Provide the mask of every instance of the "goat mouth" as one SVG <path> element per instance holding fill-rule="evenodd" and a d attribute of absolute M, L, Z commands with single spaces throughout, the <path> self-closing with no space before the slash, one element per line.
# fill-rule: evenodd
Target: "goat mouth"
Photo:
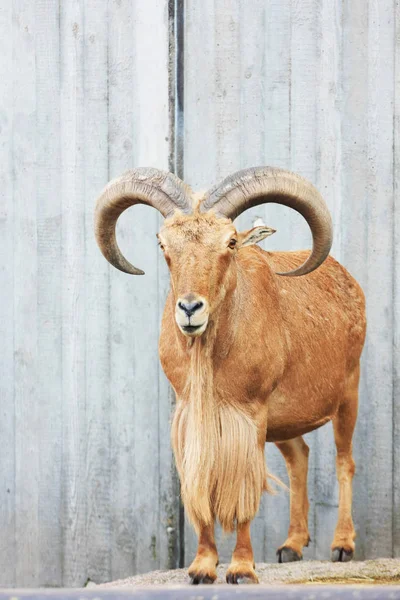
<path fill-rule="evenodd" d="M 202 323 L 194 323 L 189 319 L 185 322 L 181 324 L 180 319 L 176 319 L 177 324 L 180 330 L 185 336 L 190 337 L 198 337 L 202 335 L 207 328 L 208 320 L 208 315 Z"/>
<path fill-rule="evenodd" d="M 184 325 L 178 323 L 179 327 L 181 331 L 185 336 L 190 337 L 192 338 L 201 336 L 203 334 L 207 327 L 208 319 L 205 319 L 207 320 L 200 324 L 191 324 L 190 322 Z"/>
<path fill-rule="evenodd" d="M 182 330 L 186 333 L 193 333 L 197 331 L 203 327 L 204 323 L 200 325 L 191 325 L 181 326 Z"/>

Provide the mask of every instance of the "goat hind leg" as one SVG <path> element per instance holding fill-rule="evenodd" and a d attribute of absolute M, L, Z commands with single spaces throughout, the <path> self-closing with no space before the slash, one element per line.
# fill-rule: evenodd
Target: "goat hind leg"
<path fill-rule="evenodd" d="M 200 523 L 197 528 L 199 532 L 198 547 L 196 556 L 189 568 L 188 572 L 190 579 L 190 583 L 195 585 L 200 584 L 212 584 L 217 577 L 216 568 L 218 564 L 218 555 L 215 543 L 214 530 L 214 522 L 210 525 L 205 525 Z"/>
<path fill-rule="evenodd" d="M 355 547 L 354 540 L 356 536 L 351 513 L 352 507 L 352 481 L 355 471 L 355 465 L 352 454 L 352 439 L 357 418 L 358 404 L 358 391 L 359 369 L 358 367 L 349 379 L 349 383 L 344 400 L 333 420 L 335 442 L 337 450 L 336 467 L 339 486 L 339 509 L 338 520 L 331 549 L 331 557 L 333 562 L 347 562 L 353 558 Z"/>
<path fill-rule="evenodd" d="M 288 537 L 282 546 L 277 550 L 278 562 L 283 563 L 297 561 L 302 559 L 302 551 L 304 546 L 308 546 L 310 539 L 308 528 L 308 516 L 309 504 L 307 490 L 308 461 L 309 449 L 302 436 L 283 442 L 277 442 L 276 445 L 284 456 L 289 477 L 290 483 L 290 523 Z"/>

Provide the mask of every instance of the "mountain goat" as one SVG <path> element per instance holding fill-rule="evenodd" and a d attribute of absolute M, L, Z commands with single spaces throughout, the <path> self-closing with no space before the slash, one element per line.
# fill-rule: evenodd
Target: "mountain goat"
<path fill-rule="evenodd" d="M 332 420 L 337 451 L 337 475 L 339 483 L 339 517 L 332 545 L 332 561 L 347 561 L 353 557 L 355 532 L 351 514 L 353 473 L 352 438 L 357 415 L 359 362 L 366 332 L 364 297 L 359 285 L 341 265 L 328 255 L 333 237 L 330 214 L 318 191 L 307 181 L 292 172 L 269 167 L 259 167 L 236 172 L 208 192 L 201 200 L 195 200 L 189 187 L 174 175 L 150 168 L 137 168 L 110 182 L 97 201 L 95 217 L 96 240 L 103 254 L 112 265 L 126 273 L 143 274 L 126 260 L 117 246 L 115 231 L 117 219 L 126 208 L 139 203 L 157 208 L 166 219 L 157 237 L 171 274 L 171 286 L 163 316 L 159 348 L 161 364 L 176 394 L 176 407 L 172 425 L 172 441 L 186 513 L 199 535 L 198 552 L 188 572 L 193 583 L 211 583 L 216 579 L 217 551 L 214 536 L 214 521 L 219 520 L 225 531 L 237 530 L 237 541 L 226 577 L 229 583 L 257 582 L 249 526 L 259 507 L 262 492 L 268 489 L 264 452 L 265 441 L 276 443 L 286 462 L 291 486 L 290 525 L 287 539 L 277 551 L 280 563 L 302 559 L 302 549 L 309 543 L 307 481 L 308 447 L 301 436 Z M 232 221 L 248 208 L 271 201 L 296 209 L 307 221 L 313 236 L 313 252 L 266 252 L 254 245 L 275 231 L 264 225 L 239 233 Z"/>

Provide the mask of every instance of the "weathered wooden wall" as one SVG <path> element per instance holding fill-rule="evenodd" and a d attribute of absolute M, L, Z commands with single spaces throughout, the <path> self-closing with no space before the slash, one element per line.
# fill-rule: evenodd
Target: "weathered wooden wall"
<path fill-rule="evenodd" d="M 168 278 L 154 238 L 159 226 L 156 210 L 138 210 L 121 221 L 119 236 L 126 253 L 134 256 L 148 273 L 147 278 L 128 278 L 109 268 L 95 245 L 92 225 L 94 199 L 105 182 L 135 164 L 168 167 L 169 145 L 168 59 L 168 8 L 166 0 L 135 2 L 17 0 L 1 4 L 1 81 L 1 259 L 0 286 L 2 297 L 1 341 L 0 500 L 0 585 L 83 585 L 87 579 L 102 581 L 175 563 L 178 510 L 169 442 L 170 395 L 158 363 L 157 344 L 160 315 Z"/>
<path fill-rule="evenodd" d="M 0 586 L 81 585 L 89 578 L 98 582 L 190 561 L 195 539 L 189 527 L 182 528 L 169 439 L 169 418 L 173 401 L 157 359 L 158 327 L 169 278 L 154 239 L 160 221 L 155 211 L 140 207 L 127 212 L 118 227 L 122 250 L 146 271 L 146 277 L 131 278 L 109 267 L 95 246 L 92 224 L 94 198 L 108 180 L 134 165 L 173 168 L 196 188 L 205 188 L 232 171 L 261 163 L 291 168 L 317 183 L 332 210 L 335 226 L 334 253 L 359 280 L 367 295 L 369 321 L 368 340 L 364 355 L 360 413 L 355 442 L 356 465 L 354 512 L 358 558 L 400 555 L 400 207 L 399 203 L 400 83 L 400 6 L 395 0 L 202 0 L 169 0 L 67 0 L 4 0 L 0 7 L 0 304 Z M 328 558 L 337 509 L 332 429 L 328 426 L 306 437 L 312 449 L 309 480 L 311 543 L 304 556 Z M 253 527 L 256 559 L 272 561 L 288 526 L 288 495 L 283 492 L 265 499 Z M 298 248 L 311 243 L 305 224 L 288 210 L 269 206 L 245 215 L 239 224 L 246 226 L 258 215 L 279 231 L 268 243 L 268 248 Z M 272 445 L 265 451 L 270 470 L 285 479 L 283 460 Z M 220 544 L 222 561 L 228 559 L 232 541 L 225 537 Z"/>

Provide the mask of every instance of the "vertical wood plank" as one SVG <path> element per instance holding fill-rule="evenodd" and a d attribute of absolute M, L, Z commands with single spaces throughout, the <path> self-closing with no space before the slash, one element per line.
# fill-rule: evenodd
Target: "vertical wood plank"
<path fill-rule="evenodd" d="M 341 243 L 341 208 L 343 200 L 342 196 L 341 181 L 342 158 L 341 151 L 342 69 L 342 22 L 343 18 L 342 7 L 341 3 L 333 3 L 328 0 L 322 0 L 320 17 L 318 27 L 318 62 L 317 67 L 318 75 L 317 116 L 317 143 L 318 169 L 316 182 L 320 191 L 328 205 L 333 219 L 334 239 L 331 253 L 340 261 Z"/>
<path fill-rule="evenodd" d="M 159 396 L 159 372 L 158 349 L 159 322 L 158 249 L 155 236 L 158 230 L 158 213 L 145 207 L 136 207 L 134 211 L 134 228 L 132 233 L 135 246 L 134 257 L 146 273 L 145 278 L 133 278 L 132 285 L 135 292 L 135 309 L 131 315 L 131 326 L 135 334 L 134 343 L 135 361 L 133 379 L 133 400 L 135 407 L 134 433 L 135 437 L 134 460 L 135 484 L 135 543 L 140 549 L 136 556 L 136 571 L 141 572 L 160 567 L 160 543 L 165 541 L 165 531 L 160 540 L 160 435 L 168 435 L 168 427 L 160 427 Z M 135 22 L 133 80 L 142 82 L 134 90 L 134 105 L 133 122 L 134 140 L 133 153 L 135 165 L 168 168 L 169 134 L 168 77 L 168 13 L 166 0 L 153 0 L 147 3 L 135 5 Z M 150 63 L 158 74 L 156 79 L 147 67 Z"/>
<path fill-rule="evenodd" d="M 85 327 L 85 223 L 84 164 L 84 98 L 83 61 L 84 49 L 82 4 L 77 0 L 60 4 L 60 27 L 61 45 L 60 50 L 61 72 L 60 90 L 61 157 L 62 243 L 62 296 L 63 302 L 62 327 L 63 368 L 62 375 L 63 465 L 62 469 L 63 489 L 62 533 L 63 537 L 63 585 L 67 587 L 84 585 L 87 579 L 86 472 L 87 433 L 86 428 Z"/>
<path fill-rule="evenodd" d="M 0 436 L 2 443 L 2 451 L 0 463 L 0 529 L 2 533 L 0 540 L 0 586 L 5 587 L 12 587 L 16 584 L 15 573 L 16 556 L 15 535 L 15 456 L 14 452 L 15 440 L 14 399 L 14 261 L 13 257 L 14 227 L 13 164 L 13 140 L 12 135 L 13 125 L 13 47 L 12 22 L 12 6 L 10 2 L 0 6 L 0 53 L 2 57 L 0 64 L 0 80 L 8 84 L 0 87 L 0 126 L 2 134 L 0 138 L 0 160 L 3 167 L 0 172 L 0 299 L 2 315 L 0 321 L 0 339 L 4 341 L 0 346 Z"/>
<path fill-rule="evenodd" d="M 160 366 L 159 379 L 159 429 L 160 455 L 160 493 L 159 497 L 160 507 L 159 534 L 159 567 L 170 569 L 179 567 L 181 535 L 180 526 L 180 505 L 178 476 L 175 467 L 175 463 L 170 441 L 170 427 L 175 400 L 173 392 Z M 164 269 L 160 267 L 160 305 L 164 305 L 165 294 L 168 286 L 167 282 L 168 276 L 163 274 Z"/>
<path fill-rule="evenodd" d="M 215 131 L 217 120 L 215 104 L 217 91 L 215 76 L 216 34 L 214 24 L 216 7 L 214 0 L 205 0 L 201 3 L 191 2 L 185 4 L 185 34 L 184 93 L 184 163 L 185 167 L 184 176 L 185 180 L 194 190 L 205 191 L 216 182 L 217 175 L 216 168 L 216 156 Z"/>
<path fill-rule="evenodd" d="M 38 447 L 39 403 L 37 381 L 37 205 L 36 178 L 36 101 L 35 28 L 35 8 L 32 3 L 21 0 L 14 3 L 13 26 L 13 63 L 14 77 L 13 96 L 14 114 L 13 127 L 15 238 L 14 251 L 14 292 L 15 326 L 14 332 L 15 418 L 16 522 L 16 580 L 20 586 L 37 586 L 39 582 L 39 554 L 38 550 L 39 528 L 38 508 L 39 492 L 39 462 Z"/>
<path fill-rule="evenodd" d="M 236 73 L 232 73 L 232 77 L 237 79 L 237 92 L 238 114 L 232 126 L 236 127 L 239 139 L 227 145 L 232 146 L 236 152 L 235 163 L 232 167 L 231 173 L 237 169 L 263 164 L 263 145 L 265 134 L 265 129 L 263 71 L 265 56 L 264 51 L 265 3 L 257 0 L 252 5 L 251 12 L 244 5 L 239 3 L 238 30 L 238 54 L 237 59 L 239 68 Z M 247 211 L 236 220 L 235 224 L 239 231 L 251 228 L 255 219 L 264 213 L 263 208 L 256 207 Z M 221 130 L 226 129 L 221 125 Z"/>
<path fill-rule="evenodd" d="M 61 210 L 60 185 L 60 133 L 59 84 L 60 80 L 59 57 L 59 9 L 58 4 L 41 0 L 36 3 L 35 49 L 37 104 L 37 158 L 36 179 L 37 201 L 37 238 L 38 250 L 37 280 L 38 358 L 37 364 L 38 402 L 41 417 L 38 421 L 38 445 L 34 452 L 38 454 L 39 466 L 39 537 L 37 541 L 40 565 L 37 583 L 42 586 L 60 586 L 62 577 L 62 543 L 59 518 L 61 508 L 62 410 L 61 401 L 62 393 L 61 298 Z"/>
<path fill-rule="evenodd" d="M 214 27 L 217 50 L 215 56 L 215 99 L 216 123 L 214 144 L 216 145 L 216 175 L 218 181 L 240 168 L 240 70 L 241 50 L 240 27 L 240 3 L 236 0 L 226 2 L 226 0 L 215 0 L 215 18 Z"/>
<path fill-rule="evenodd" d="M 184 551 L 184 527 L 182 522 L 183 510 L 180 498 L 180 486 L 170 439 L 170 428 L 176 400 L 175 395 L 159 363 L 159 444 L 160 476 L 159 491 L 160 513 L 159 529 L 160 549 L 160 566 L 166 568 L 175 568 L 182 566 Z M 181 177 L 183 169 L 184 131 L 183 112 L 184 90 L 184 27 L 185 17 L 183 0 L 168 3 L 168 111 L 169 115 L 168 130 L 168 169 Z M 170 286 L 170 277 L 163 253 L 158 251 L 158 284 L 159 288 L 158 301 L 158 315 L 160 328 L 166 299 Z M 158 215 L 159 229 L 163 221 L 162 216 Z"/>
<path fill-rule="evenodd" d="M 290 123 L 290 114 L 291 74 L 290 70 L 291 52 L 291 21 L 290 0 L 274 0 L 266 4 L 265 20 L 262 33 L 265 38 L 265 49 L 263 63 L 262 86 L 264 91 L 263 106 L 263 120 L 262 124 L 263 134 L 262 146 L 263 156 L 262 164 L 289 169 L 291 158 Z M 263 514 L 265 525 L 264 561 L 277 562 L 276 550 L 286 540 L 289 523 L 290 496 L 285 490 L 277 488 L 277 494 L 264 497 L 263 502 L 264 509 Z M 277 233 L 266 241 L 264 247 L 269 250 L 280 249 L 291 249 L 290 228 L 291 211 L 281 206 L 270 204 L 261 209 L 261 216 L 267 224 L 277 229 Z M 272 444 L 266 444 L 266 459 L 268 470 L 288 485 L 287 471 L 281 452 Z"/>
<path fill-rule="evenodd" d="M 239 121 L 237 125 L 239 132 L 239 164 L 234 168 L 244 168 L 264 164 L 265 115 L 263 70 L 265 59 L 265 41 L 264 36 L 266 11 L 264 1 L 254 1 L 250 12 L 244 4 L 239 5 L 240 10 L 239 21 L 239 45 L 240 51 L 239 62 L 240 70 L 238 75 L 240 95 L 239 104 Z M 271 540 L 267 539 L 267 500 L 264 494 L 259 510 L 251 526 L 251 536 L 253 549 L 256 562 L 264 560 L 265 549 L 271 544 Z M 240 230 L 252 228 L 255 219 L 265 213 L 262 208 L 257 207 L 251 210 L 247 211 L 236 220 L 236 227 Z M 266 452 L 267 467 L 272 473 L 275 465 L 271 467 L 269 459 L 269 447 Z"/>
<path fill-rule="evenodd" d="M 158 561 L 160 568 L 175 568 L 179 566 L 182 538 L 180 519 L 179 479 L 176 469 L 170 439 L 170 429 L 175 400 L 173 391 L 170 387 L 158 361 L 158 426 L 159 478 L 158 500 L 159 502 Z M 179 44 L 183 44 L 183 2 L 176 2 L 175 12 L 171 10 L 171 2 L 161 3 L 163 18 L 159 23 L 161 44 L 159 60 L 168 64 L 168 71 L 164 71 L 159 86 L 162 102 L 162 131 L 166 134 L 163 139 L 167 143 L 160 146 L 157 162 L 167 171 L 170 167 L 172 139 L 176 139 L 175 152 L 175 168 L 181 167 L 183 148 L 182 98 L 181 79 L 183 72 L 175 74 L 177 89 L 175 98 L 171 98 L 172 76 L 170 68 L 173 52 L 179 62 L 183 57 L 183 49 L 179 48 Z M 158 249 L 157 273 L 158 283 L 158 330 L 159 332 L 166 299 L 170 286 L 170 277 L 163 253 Z M 172 109 L 175 109 L 175 123 L 170 119 Z M 162 226 L 163 218 L 158 215 L 158 229 Z M 177 30 L 173 46 L 171 36 L 175 36 L 174 28 Z M 176 19 L 173 28 L 171 18 Z"/>
<path fill-rule="evenodd" d="M 395 62 L 394 67 L 395 71 L 394 84 L 394 167 L 394 220 L 393 224 L 394 232 L 393 240 L 394 248 L 394 275 L 393 285 L 394 295 L 393 299 L 394 315 L 393 360 L 393 404 L 393 484 L 394 488 L 393 501 L 393 556 L 400 557 L 400 92 L 400 2 L 396 0 L 395 7 Z"/>
<path fill-rule="evenodd" d="M 369 171 L 367 134 L 368 130 L 368 9 L 367 3 L 344 3 L 343 8 L 342 35 L 343 43 L 342 89 L 342 176 L 341 239 L 341 256 L 343 264 L 356 278 L 365 292 L 367 285 L 367 251 L 368 245 L 366 228 L 368 216 L 366 183 Z M 370 448 L 368 440 L 369 420 L 366 361 L 366 352 L 364 348 L 360 388 L 359 412 L 353 445 L 356 464 L 356 472 L 353 483 L 354 493 L 353 515 L 357 537 L 356 557 L 360 559 L 366 557 L 367 549 L 365 542 L 366 524 L 368 511 L 367 494 L 367 480 L 369 476 L 368 453 Z"/>
<path fill-rule="evenodd" d="M 183 565 L 184 543 L 183 507 L 180 498 L 180 485 L 170 439 L 171 422 L 176 401 L 175 395 L 166 378 L 159 363 L 159 438 L 160 478 L 159 491 L 160 513 L 159 529 L 160 549 L 160 567 L 175 568 Z M 167 168 L 179 176 L 183 177 L 184 133 L 183 108 L 184 96 L 184 27 L 185 21 L 184 0 L 168 3 L 168 110 L 169 114 L 168 131 L 168 141 L 169 151 Z M 158 272 L 159 300 L 158 315 L 160 328 L 167 294 L 170 288 L 169 272 L 163 253 L 158 252 Z M 158 215 L 159 228 L 164 220 Z"/>
<path fill-rule="evenodd" d="M 291 115 L 290 119 L 291 169 L 315 183 L 317 176 L 317 151 L 316 144 L 317 130 L 316 119 L 318 79 L 317 75 L 318 33 L 319 11 L 320 3 L 316 0 L 307 0 L 303 2 L 292 0 L 291 5 L 291 92 L 290 107 Z M 315 498 L 314 479 L 316 446 L 314 433 L 305 436 L 306 443 L 310 446 L 308 487 L 310 504 L 309 517 L 309 528 L 311 539 L 309 547 L 304 550 L 304 558 L 315 558 Z M 289 232 L 296 248 L 311 248 L 311 237 L 307 224 L 291 211 L 288 221 Z"/>
<path fill-rule="evenodd" d="M 291 0 L 272 0 L 266 4 L 265 19 L 263 26 L 265 41 L 264 65 L 262 79 L 263 97 L 263 149 L 264 153 L 263 164 L 288 169 L 291 164 L 291 65 Z M 299 218 L 291 210 L 281 206 L 270 204 L 264 207 L 264 217 L 265 223 L 277 229 L 277 233 L 267 240 L 264 247 L 273 250 L 290 250 L 293 246 L 293 241 L 291 235 L 291 219 Z M 273 451 L 271 458 L 278 455 Z"/>
<path fill-rule="evenodd" d="M 367 299 L 369 322 L 366 355 L 369 418 L 368 423 L 368 468 L 367 491 L 368 512 L 366 536 L 366 557 L 392 556 L 393 476 L 393 312 L 392 306 L 393 296 L 393 159 L 394 40 L 393 1 L 369 0 L 368 41 L 368 154 L 369 166 L 366 186 L 368 197 L 368 217 L 367 221 L 368 247 Z"/>
<path fill-rule="evenodd" d="M 136 333 L 131 323 L 131 313 L 139 308 L 136 303 L 132 278 L 110 267 L 110 359 L 111 445 L 111 503 L 112 519 L 111 540 L 112 550 L 111 563 L 112 579 L 118 579 L 135 572 L 137 547 L 134 512 L 135 486 L 134 458 L 135 450 L 134 423 L 135 408 L 134 397 L 134 373 L 135 365 L 134 340 Z M 109 136 L 109 179 L 114 178 L 133 166 L 133 112 L 135 108 L 133 101 L 133 49 L 132 32 L 134 28 L 134 14 L 132 1 L 110 2 L 108 75 L 109 81 L 109 112 L 108 116 Z M 137 249 L 133 241 L 133 233 L 139 225 L 134 219 L 135 209 L 124 214 L 117 226 L 117 239 L 125 255 L 131 257 L 137 256 Z"/>
<path fill-rule="evenodd" d="M 85 358 L 86 390 L 86 488 L 87 510 L 86 518 L 87 534 L 87 568 L 86 577 L 97 583 L 111 580 L 111 553 L 110 543 L 111 531 L 110 506 L 111 498 L 110 447 L 109 326 L 109 269 L 95 242 L 93 224 L 93 209 L 95 196 L 108 178 L 108 5 L 91 0 L 84 3 L 83 59 L 84 111 L 84 180 L 81 184 L 84 193 L 85 207 L 85 306 L 86 348 Z"/>
<path fill-rule="evenodd" d="M 317 114 L 317 151 L 318 161 L 317 186 L 328 205 L 332 216 L 334 229 L 334 241 L 331 254 L 340 261 L 341 221 L 341 123 L 340 119 L 341 105 L 341 59 L 342 55 L 341 38 L 342 7 L 340 3 L 334 3 L 323 0 L 318 31 L 319 47 L 317 59 L 318 79 Z M 329 424 L 315 432 L 315 471 L 314 490 L 315 500 L 315 556 L 318 560 L 330 559 L 330 550 L 338 515 L 338 488 L 336 476 L 336 452 L 332 426 Z"/>

